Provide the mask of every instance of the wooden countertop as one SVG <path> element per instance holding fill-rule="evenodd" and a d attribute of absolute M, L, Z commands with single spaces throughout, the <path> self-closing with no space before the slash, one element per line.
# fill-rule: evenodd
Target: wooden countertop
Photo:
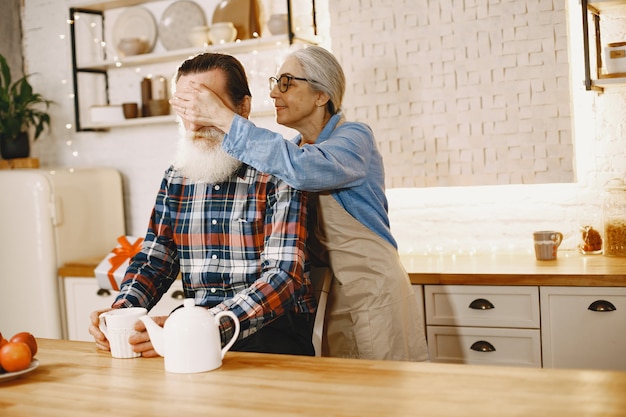
<path fill-rule="evenodd" d="M 39 339 L 38 368 L 16 380 L 0 382 L 0 413 L 3 417 L 26 416 L 42 417 L 64 415 L 101 417 L 146 416 L 286 416 L 352 416 L 367 417 L 396 416 L 499 416 L 626 416 L 626 372 L 521 368 L 362 360 L 228 352 L 222 367 L 214 371 L 197 374 L 173 374 L 165 372 L 162 358 L 112 359 L 107 352 L 97 351 L 93 343 Z"/>
<path fill-rule="evenodd" d="M 626 257 L 610 257 L 602 255 L 583 255 L 575 251 L 559 251 L 557 259 L 552 261 L 538 261 L 533 254 L 526 253 L 483 255 L 402 255 L 401 258 L 413 284 L 495 285 L 568 286 L 626 286 Z"/>
<path fill-rule="evenodd" d="M 58 269 L 58 275 L 61 277 L 95 277 L 94 271 L 100 262 L 105 258 L 106 254 L 101 257 L 85 259 L 67 262 Z"/>
<path fill-rule="evenodd" d="M 463 255 L 404 255 L 400 256 L 413 284 L 488 285 L 560 286 L 609 286 L 622 287 L 626 286 L 626 257 L 610 257 L 602 255 L 583 255 L 576 251 L 560 251 L 555 261 L 537 261 L 533 253 Z M 93 270 L 103 258 L 81 260 L 67 263 L 59 269 L 59 276 L 84 277 L 94 277 Z"/>
<path fill-rule="evenodd" d="M 40 167 L 40 163 L 38 158 L 32 158 L 17 158 L 6 160 L 0 160 L 0 169 L 18 169 L 25 168 L 36 169 Z"/>

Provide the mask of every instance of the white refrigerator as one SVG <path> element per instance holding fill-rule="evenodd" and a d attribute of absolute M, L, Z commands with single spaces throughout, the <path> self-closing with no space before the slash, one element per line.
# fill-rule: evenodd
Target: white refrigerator
<path fill-rule="evenodd" d="M 117 243 L 116 238 L 125 233 L 122 181 L 118 171 L 108 168 L 93 168 L 65 169 L 32 169 L 0 170 L 0 324 L 0 331 L 7 339 L 17 332 L 28 331 L 37 337 L 61 339 L 63 326 L 63 308 L 59 288 L 58 267 L 69 261 L 105 256 Z"/>

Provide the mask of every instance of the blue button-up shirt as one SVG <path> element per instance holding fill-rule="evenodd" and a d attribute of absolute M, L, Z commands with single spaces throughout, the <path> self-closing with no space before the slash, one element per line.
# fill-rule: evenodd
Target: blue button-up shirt
<path fill-rule="evenodd" d="M 247 119 L 236 116 L 222 146 L 225 151 L 234 157 L 260 170 L 277 176 L 296 189 L 307 191 L 329 191 L 342 207 L 357 220 L 397 248 L 397 244 L 391 233 L 388 215 L 388 205 L 384 185 L 384 169 L 382 157 L 377 148 L 373 133 L 366 124 L 355 122 L 345 122 L 338 126 L 340 114 L 332 116 L 314 144 L 305 144 L 300 147 L 301 135 L 296 136 L 292 141 L 286 140 L 279 134 L 269 130 L 257 127 Z"/>

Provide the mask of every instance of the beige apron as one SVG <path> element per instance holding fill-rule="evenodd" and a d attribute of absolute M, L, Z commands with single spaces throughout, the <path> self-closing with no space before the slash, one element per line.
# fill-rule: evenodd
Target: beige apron
<path fill-rule="evenodd" d="M 327 259 L 334 275 L 328 299 L 323 341 L 323 356 L 414 361 L 429 360 L 424 327 L 423 309 L 418 305 L 408 275 L 401 264 L 396 248 L 355 219 L 329 193 L 318 193 L 317 224 L 314 235 L 326 252 L 320 255 Z M 312 192 L 310 198 L 315 198 Z"/>

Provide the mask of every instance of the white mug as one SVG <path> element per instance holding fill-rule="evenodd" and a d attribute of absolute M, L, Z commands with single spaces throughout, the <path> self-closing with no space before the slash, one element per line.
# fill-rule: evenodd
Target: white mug
<path fill-rule="evenodd" d="M 109 341 L 112 357 L 117 358 L 133 358 L 141 356 L 141 354 L 134 352 L 132 346 L 129 342 L 129 337 L 137 333 L 134 328 L 135 325 L 139 319 L 147 314 L 147 309 L 140 307 L 124 308 L 114 309 L 104 313 L 99 316 L 99 327 Z"/>

